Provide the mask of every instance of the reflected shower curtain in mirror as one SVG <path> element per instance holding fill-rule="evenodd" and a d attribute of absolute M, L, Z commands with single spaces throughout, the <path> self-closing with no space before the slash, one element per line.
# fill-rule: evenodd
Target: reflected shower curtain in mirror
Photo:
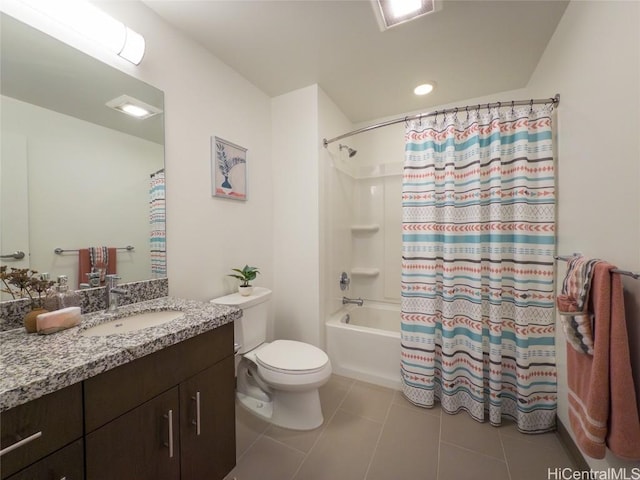
<path fill-rule="evenodd" d="M 403 186 L 403 254 L 402 277 L 401 369 L 404 395 L 414 404 L 429 407 L 438 399 L 447 414 L 466 410 L 474 419 L 499 425 L 503 416 L 514 419 L 520 431 L 528 433 L 544 432 L 554 428 L 556 411 L 556 380 L 554 334 L 554 306 L 555 184 L 552 145 L 552 105 L 539 108 L 491 110 L 483 114 L 473 111 L 460 115 L 424 119 L 407 124 Z"/>
<path fill-rule="evenodd" d="M 166 209 L 165 192 L 165 171 L 162 169 L 151 175 L 150 186 L 150 238 L 151 270 L 152 278 L 161 278 L 166 277 L 166 217 L 165 213 Z"/>

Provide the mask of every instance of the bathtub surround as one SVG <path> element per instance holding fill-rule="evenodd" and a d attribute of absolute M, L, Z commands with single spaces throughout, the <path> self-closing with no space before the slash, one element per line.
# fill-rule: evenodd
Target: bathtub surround
<path fill-rule="evenodd" d="M 121 297 L 121 305 L 127 305 L 143 301 L 164 297 L 168 295 L 168 278 L 157 279 L 137 282 L 124 283 L 118 286 L 125 288 L 128 292 L 126 296 Z M 4 302 L 0 302 L 0 331 L 22 328 L 22 323 L 24 315 L 30 310 L 30 304 L 29 299 L 19 299 Z M 81 309 L 83 314 L 95 312 L 107 309 L 105 291 L 106 287 L 97 287 L 99 288 L 85 289 L 76 291 L 81 299 Z"/>
<path fill-rule="evenodd" d="M 532 107 L 528 108 L 491 109 L 487 112 L 473 111 L 464 119 L 456 113 L 410 122 L 405 129 L 406 148 L 402 198 L 403 220 L 402 322 L 401 327 L 403 393 L 416 405 L 432 407 L 437 399 L 446 413 L 455 413 L 464 410 L 477 420 L 500 426 L 503 415 L 515 419 L 521 432 L 538 433 L 553 430 L 555 426 L 556 392 L 554 353 L 554 315 L 553 286 L 555 231 L 555 184 L 551 121 L 552 107 Z"/>

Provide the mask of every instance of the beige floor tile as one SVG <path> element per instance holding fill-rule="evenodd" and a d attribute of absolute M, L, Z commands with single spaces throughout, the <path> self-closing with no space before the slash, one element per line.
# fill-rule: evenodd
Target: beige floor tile
<path fill-rule="evenodd" d="M 383 422 L 394 395 L 394 390 L 357 381 L 352 386 L 339 409 L 379 422 Z"/>
<path fill-rule="evenodd" d="M 521 433 L 517 429 L 516 423 L 512 420 L 505 420 L 499 428 L 499 432 L 504 442 L 508 442 L 510 437 L 514 437 L 543 447 L 556 449 L 563 448 L 560 440 L 556 433 L 552 432 L 541 434 L 530 435 Z"/>
<path fill-rule="evenodd" d="M 445 443 L 441 443 L 440 448 L 438 480 L 509 480 L 509 475 L 506 463 L 497 459 L 451 445 Z M 514 479 L 522 480 L 517 477 L 511 477 Z"/>
<path fill-rule="evenodd" d="M 349 389 L 354 382 L 354 380 L 344 377 L 336 375 L 332 375 L 328 382 L 319 389 L 322 411 L 326 422 L 331 418 L 348 393 Z"/>
<path fill-rule="evenodd" d="M 466 412 L 462 411 L 455 415 L 451 415 L 443 412 L 441 418 L 441 441 L 478 452 L 478 453 L 491 456 L 504 461 L 504 454 L 498 428 L 491 426 L 489 422 L 481 423 L 476 421 Z"/>
<path fill-rule="evenodd" d="M 409 408 L 394 404 L 391 408 L 367 475 L 366 480 L 392 480 L 407 479 L 436 480 L 440 426 L 440 419 L 433 415 L 427 415 L 413 407 Z"/>
<path fill-rule="evenodd" d="M 324 425 L 313 430 L 307 431 L 299 431 L 283 428 L 273 425 L 272 425 L 265 431 L 265 435 L 289 446 L 303 453 L 307 454 L 316 442 L 319 436 L 324 429 Z M 324 422 L 327 422 L 326 417 Z"/>
<path fill-rule="evenodd" d="M 251 446 L 238 462 L 237 466 L 227 475 L 226 479 L 247 480 L 290 480 L 293 476 L 304 458 L 304 454 L 285 445 L 263 436 Z"/>
<path fill-rule="evenodd" d="M 295 480 L 363 480 L 374 451 L 381 430 L 382 424 L 344 411 L 339 409 L 322 433 L 318 441 L 306 458 L 296 476 Z"/>
<path fill-rule="evenodd" d="M 442 413 L 441 407 L 439 402 L 436 402 L 432 408 L 428 408 L 422 407 L 415 405 L 408 400 L 401 391 L 394 391 L 394 397 L 392 403 L 395 405 L 399 405 L 408 408 L 413 409 L 414 411 L 432 415 L 439 417 Z"/>
<path fill-rule="evenodd" d="M 551 439 L 548 444 L 541 442 L 532 442 L 525 438 L 530 436 L 521 434 L 521 437 L 509 436 L 504 436 L 503 441 L 506 459 L 512 479 L 516 480 L 537 480 L 550 478 L 554 478 L 553 474 L 549 477 L 549 468 L 553 472 L 555 468 L 574 467 L 570 458 L 560 443 L 556 443 Z"/>
<path fill-rule="evenodd" d="M 239 458 L 258 438 L 268 428 L 269 424 L 249 412 L 238 404 L 236 404 L 236 457 Z"/>

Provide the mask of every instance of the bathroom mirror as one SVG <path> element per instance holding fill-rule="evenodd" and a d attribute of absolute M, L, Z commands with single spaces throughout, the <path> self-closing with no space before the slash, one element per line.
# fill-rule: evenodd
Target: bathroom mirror
<path fill-rule="evenodd" d="M 163 92 L 2 13 L 0 17 L 1 78 L 0 130 L 2 150 L 0 157 L 0 265 L 48 272 L 53 280 L 59 275 L 67 275 L 72 288 L 87 280 L 80 273 L 78 250 L 90 247 L 116 247 L 116 271 L 124 283 L 166 276 L 164 246 L 164 159 Z M 124 95 L 154 108 L 159 112 L 147 119 L 133 118 L 105 104 Z M 25 252 L 24 259 L 5 257 L 17 251 Z M 65 251 L 55 254 L 56 247 Z"/>

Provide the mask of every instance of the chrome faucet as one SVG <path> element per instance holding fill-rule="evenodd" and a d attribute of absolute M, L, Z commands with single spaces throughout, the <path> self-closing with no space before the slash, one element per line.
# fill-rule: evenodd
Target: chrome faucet
<path fill-rule="evenodd" d="M 356 299 L 352 299 L 345 297 L 343 297 L 342 302 L 343 305 L 348 304 L 354 304 L 361 307 L 363 306 L 364 300 L 361 298 Z"/>
<path fill-rule="evenodd" d="M 117 312 L 119 303 L 119 296 L 126 296 L 129 292 L 125 289 L 117 286 L 118 279 L 121 278 L 117 275 L 113 274 L 105 275 L 106 283 L 106 295 L 107 311 L 112 312 Z"/>

